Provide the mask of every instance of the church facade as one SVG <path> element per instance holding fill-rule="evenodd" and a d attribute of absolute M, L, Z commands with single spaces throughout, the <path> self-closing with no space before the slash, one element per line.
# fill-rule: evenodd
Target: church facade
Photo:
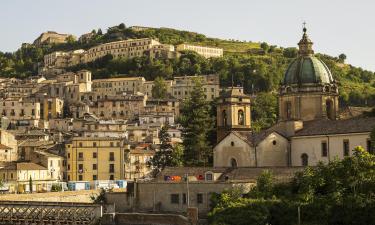
<path fill-rule="evenodd" d="M 370 132 L 375 126 L 375 118 L 368 118 L 362 117 L 339 120 L 338 86 L 329 69 L 324 62 L 314 56 L 313 45 L 304 28 L 302 38 L 299 43 L 299 53 L 297 58 L 289 65 L 279 90 L 279 122 L 272 127 L 259 133 L 254 133 L 251 128 L 251 104 L 250 97 L 244 94 L 242 88 L 234 87 L 230 88 L 220 97 L 217 108 L 217 130 L 218 134 L 217 144 L 214 148 L 214 167 L 268 167 L 313 166 L 320 162 L 328 162 L 337 158 L 341 159 L 352 154 L 352 150 L 357 146 L 361 146 L 371 152 Z"/>

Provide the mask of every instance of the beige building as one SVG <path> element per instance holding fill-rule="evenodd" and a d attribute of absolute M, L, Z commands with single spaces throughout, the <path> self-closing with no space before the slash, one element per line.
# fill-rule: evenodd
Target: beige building
<path fill-rule="evenodd" d="M 223 50 L 222 48 L 210 47 L 202 46 L 187 44 L 181 44 L 176 47 L 177 52 L 178 51 L 187 51 L 185 50 L 193 51 L 206 58 L 217 57 L 222 57 L 223 55 Z"/>
<path fill-rule="evenodd" d="M 79 50 L 75 50 L 67 52 L 59 51 L 53 52 L 44 56 L 44 66 L 47 68 L 62 68 L 71 67 L 77 65 L 81 63 L 85 52 L 83 49 L 77 49 Z"/>
<path fill-rule="evenodd" d="M 67 73 L 61 74 L 56 77 L 56 81 L 48 85 L 48 93 L 49 97 L 56 97 L 64 100 L 64 102 L 72 103 L 79 102 L 84 95 L 88 92 L 92 91 L 92 87 L 91 72 L 86 70 L 81 70 L 76 73 Z"/>
<path fill-rule="evenodd" d="M 60 34 L 54 31 L 49 31 L 42 33 L 33 43 L 34 45 L 39 46 L 43 45 L 44 44 L 53 44 L 66 43 L 69 36 L 72 36 L 75 40 L 75 38 L 73 35 L 69 34 Z"/>
<path fill-rule="evenodd" d="M 40 118 L 40 103 L 35 101 L 26 99 L 18 98 L 10 98 L 6 99 L 0 100 L 0 110 L 2 113 L 2 115 L 10 119 L 11 120 L 39 120 Z"/>
<path fill-rule="evenodd" d="M 94 105 L 95 106 L 90 107 L 90 111 L 100 118 L 105 120 L 112 119 L 128 119 L 130 120 L 136 118 L 136 116 L 143 112 L 144 112 L 144 108 L 146 104 L 147 97 L 142 94 L 136 95 L 112 96 L 111 96 L 97 100 Z"/>
<path fill-rule="evenodd" d="M 207 101 L 211 101 L 218 97 L 219 97 L 220 88 L 219 83 L 219 76 L 217 75 L 203 75 L 199 76 L 188 76 L 174 77 L 174 78 L 171 90 L 171 94 L 174 98 L 179 99 L 185 99 L 190 97 L 190 95 L 194 88 L 195 84 L 195 80 L 198 79 L 202 82 L 203 86 L 203 90 L 205 93 L 205 97 Z"/>
<path fill-rule="evenodd" d="M 138 92 L 144 93 L 143 89 L 144 87 L 145 79 L 142 77 L 123 77 L 119 78 L 99 79 L 93 80 L 92 87 L 93 92 L 96 92 L 96 96 L 97 94 L 103 98 L 106 96 L 113 96 L 119 93 L 123 93 L 123 92 L 135 94 Z"/>
<path fill-rule="evenodd" d="M 162 44 L 156 40 L 149 38 L 143 38 L 141 39 L 131 39 L 114 42 L 106 43 L 90 48 L 85 54 L 84 62 L 86 63 L 94 61 L 99 58 L 103 57 L 110 54 L 115 58 L 122 57 L 127 58 L 140 57 L 146 55 L 152 56 L 156 56 L 158 52 L 174 52 L 174 46 L 170 45 L 166 45 Z"/>
<path fill-rule="evenodd" d="M 9 166 L 0 169 L 0 178 L 5 181 L 5 186 L 8 188 L 10 193 L 38 192 L 45 192 L 51 189 L 51 186 L 56 183 L 56 180 L 50 177 L 50 174 L 47 168 L 38 164 L 29 162 L 24 162 L 20 163 L 15 163 Z M 33 185 L 30 189 L 30 182 Z"/>

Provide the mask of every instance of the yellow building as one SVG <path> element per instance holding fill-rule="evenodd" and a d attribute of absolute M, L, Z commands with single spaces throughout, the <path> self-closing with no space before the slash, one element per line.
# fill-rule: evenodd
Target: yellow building
<path fill-rule="evenodd" d="M 123 138 L 97 137 L 74 137 L 72 142 L 66 145 L 66 173 L 67 181 L 83 181 L 106 180 L 118 180 L 134 178 L 142 178 L 152 171 L 146 165 L 148 160 L 154 155 L 154 151 L 150 150 L 130 149 L 130 145 L 123 145 Z"/>
<path fill-rule="evenodd" d="M 124 168 L 123 166 L 124 150 L 122 139 L 118 138 L 110 138 L 106 137 L 102 138 L 97 137 L 93 138 L 75 137 L 72 142 L 66 145 L 66 165 L 67 181 L 82 181 L 105 180 L 118 180 L 124 178 Z"/>
<path fill-rule="evenodd" d="M 193 45 L 185 44 L 181 44 L 177 46 L 176 50 L 178 51 L 182 51 L 186 50 L 193 51 L 206 58 L 217 57 L 222 57 L 223 55 L 223 49 L 221 48 L 210 47 Z"/>
<path fill-rule="evenodd" d="M 56 98 L 45 98 L 43 102 L 43 119 L 46 120 L 60 118 L 63 116 L 63 105 L 64 101 L 62 99 L 58 98 L 54 97 Z"/>

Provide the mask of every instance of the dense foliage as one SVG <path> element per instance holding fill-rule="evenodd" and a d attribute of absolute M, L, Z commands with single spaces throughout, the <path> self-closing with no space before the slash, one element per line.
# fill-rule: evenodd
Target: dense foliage
<path fill-rule="evenodd" d="M 254 188 L 245 196 L 241 195 L 242 192 L 237 190 L 227 192 L 213 197 L 214 202 L 213 209 L 209 215 L 211 224 L 234 224 L 238 225 L 245 224 L 249 225 L 256 224 L 290 225 L 297 224 L 298 213 L 298 207 L 300 208 L 301 224 L 312 225 L 357 225 L 373 224 L 375 217 L 372 212 L 375 208 L 375 156 L 367 152 L 361 147 L 357 147 L 354 152 L 352 157 L 347 157 L 341 161 L 337 160 L 331 161 L 328 165 L 320 164 L 315 168 L 308 167 L 302 171 L 297 173 L 291 183 L 274 183 L 272 173 L 265 171 L 258 179 L 258 185 Z"/>

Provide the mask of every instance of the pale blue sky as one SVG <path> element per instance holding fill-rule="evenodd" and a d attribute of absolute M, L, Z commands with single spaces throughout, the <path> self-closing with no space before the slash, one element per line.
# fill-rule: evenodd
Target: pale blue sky
<path fill-rule="evenodd" d="M 348 57 L 348 63 L 375 71 L 375 31 L 374 27 L 375 17 L 375 1 L 371 0 L 274 0 L 191 0 L 187 1 L 173 0 L 64 0 L 60 1 L 48 0 L 0 0 L 0 7 L 0 51 L 14 51 L 24 42 L 32 42 L 41 32 L 52 30 L 63 33 L 71 33 L 78 36 L 95 28 L 100 28 L 104 31 L 107 27 L 124 22 L 127 26 L 134 25 L 140 25 L 156 27 L 168 27 L 199 32 L 211 37 L 230 38 L 242 40 L 263 41 L 285 47 L 295 46 L 301 36 L 301 25 L 304 19 L 307 23 L 308 33 L 315 44 L 314 47 L 315 51 L 336 56 L 344 52 Z"/>

